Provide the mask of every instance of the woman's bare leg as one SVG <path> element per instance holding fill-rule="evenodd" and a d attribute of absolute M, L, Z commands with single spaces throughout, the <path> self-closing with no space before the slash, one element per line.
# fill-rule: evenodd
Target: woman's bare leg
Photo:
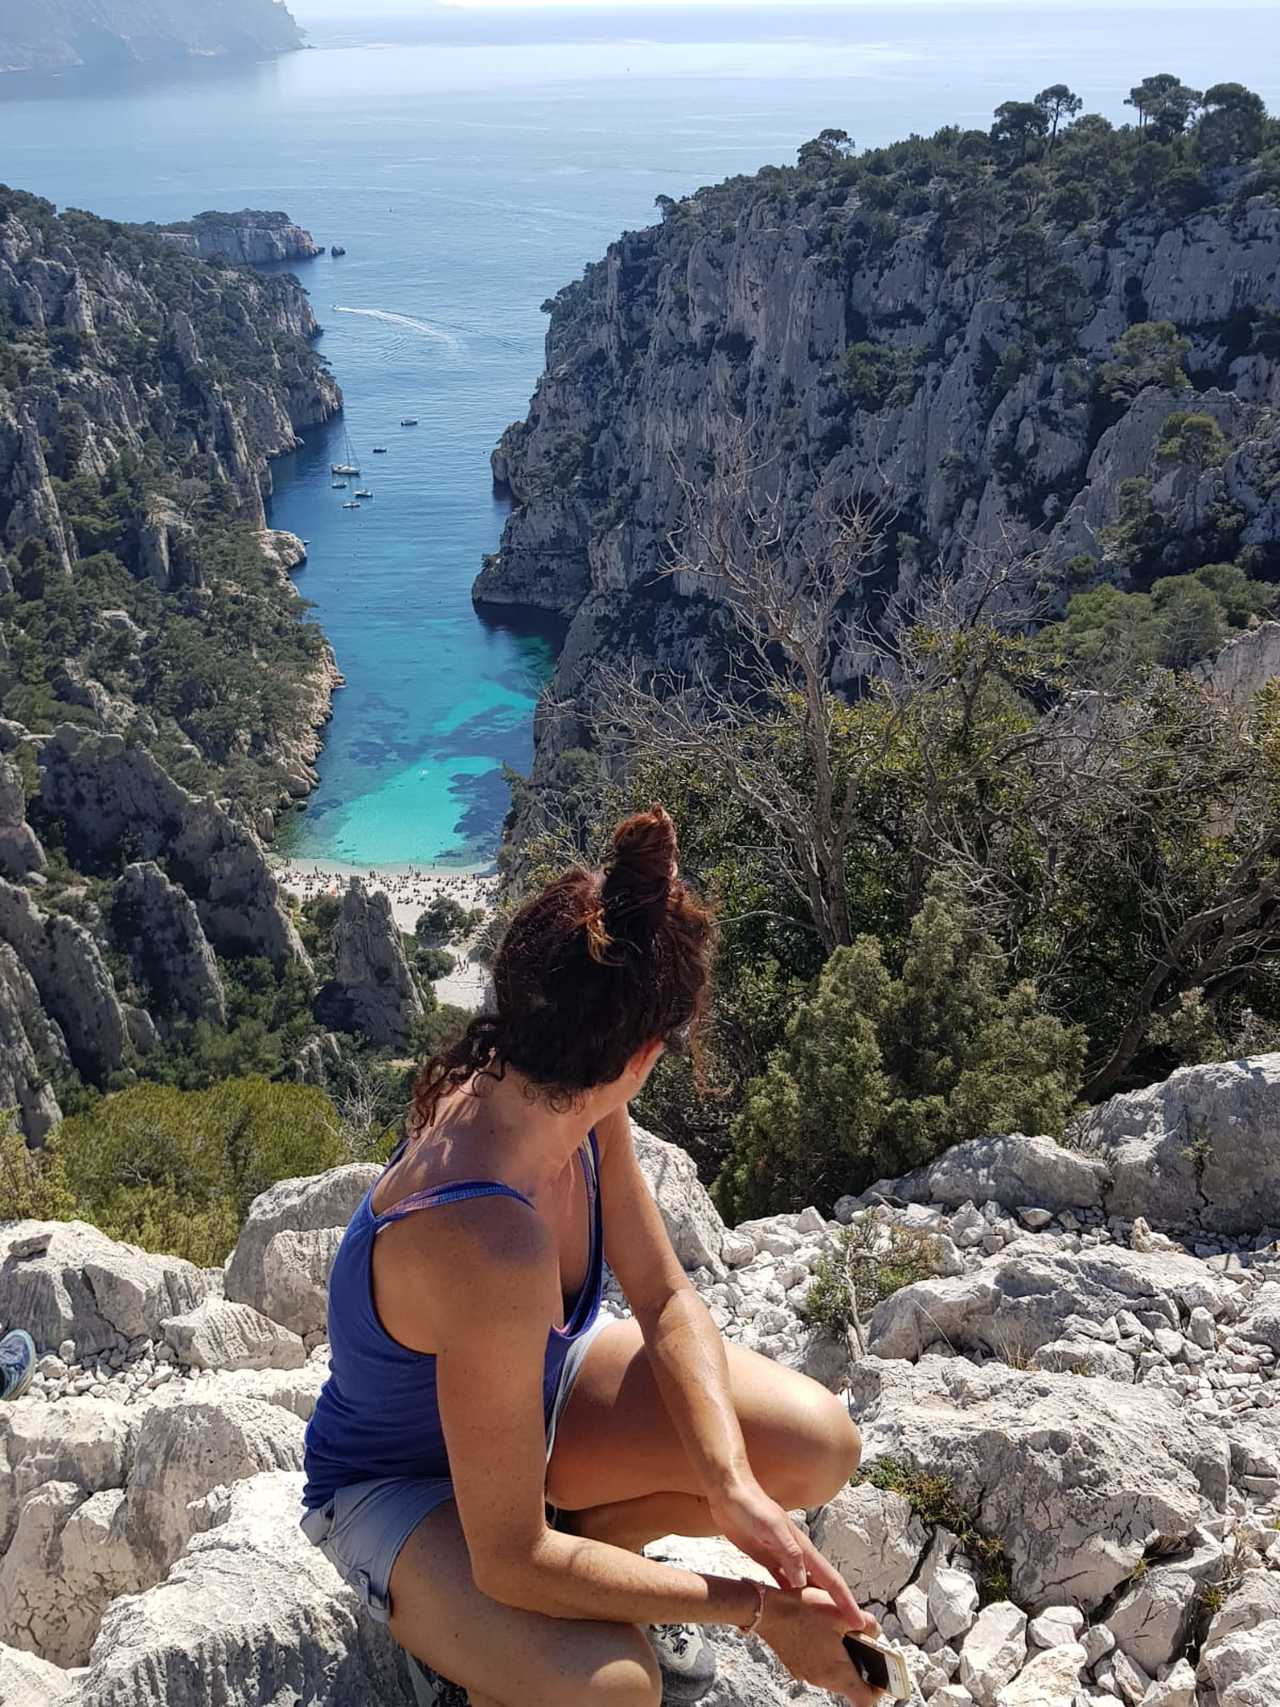
<path fill-rule="evenodd" d="M 418 1659 L 468 1690 L 472 1707 L 628 1707 L 658 1707 L 662 1688 L 652 1650 L 636 1627 L 583 1620 L 554 1619 L 504 1606 L 483 1595 L 474 1585 L 470 1560 L 455 1504 L 448 1503 L 425 1517 L 402 1551 L 390 1577 L 391 1635 Z"/>
<path fill-rule="evenodd" d="M 592 1344 L 559 1423 L 548 1475 L 548 1499 L 572 1515 L 575 1530 L 634 1547 L 665 1533 L 708 1534 L 709 1517 L 699 1485 L 666 1409 L 637 1325 L 631 1320 L 610 1326 Z M 810 1508 L 829 1500 L 857 1469 L 861 1439 L 842 1402 L 812 1379 L 738 1346 L 726 1346 L 732 1393 L 753 1473 L 768 1493 L 787 1509 Z"/>

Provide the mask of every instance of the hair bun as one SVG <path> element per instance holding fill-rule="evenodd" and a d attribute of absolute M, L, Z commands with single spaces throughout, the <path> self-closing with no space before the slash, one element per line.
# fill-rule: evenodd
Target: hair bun
<path fill-rule="evenodd" d="M 676 869 L 677 853 L 677 836 L 674 822 L 662 806 L 655 806 L 651 811 L 633 816 L 621 824 L 614 834 L 612 854 L 606 865 L 603 892 L 604 905 L 611 922 L 623 914 L 637 913 L 659 918 L 665 911 Z"/>

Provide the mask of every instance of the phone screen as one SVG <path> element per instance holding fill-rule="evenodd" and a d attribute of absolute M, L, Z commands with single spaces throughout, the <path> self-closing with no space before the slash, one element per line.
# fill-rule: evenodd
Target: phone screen
<path fill-rule="evenodd" d="M 843 1642 L 852 1664 L 865 1684 L 878 1691 L 887 1691 L 889 1687 L 889 1669 L 885 1658 L 873 1648 L 866 1645 L 853 1636 L 845 1635 Z"/>

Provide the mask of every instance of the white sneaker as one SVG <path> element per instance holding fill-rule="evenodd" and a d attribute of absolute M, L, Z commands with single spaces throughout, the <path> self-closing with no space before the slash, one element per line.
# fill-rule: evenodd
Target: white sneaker
<path fill-rule="evenodd" d="M 468 1707 L 468 1696 L 465 1690 L 443 1678 L 413 1656 L 406 1653 L 409 1669 L 410 1678 L 417 1707 Z"/>
<path fill-rule="evenodd" d="M 664 1707 L 686 1707 L 701 1700 L 710 1690 L 716 1675 L 716 1665 L 713 1651 L 700 1626 L 688 1624 L 663 1624 L 648 1627 L 647 1634 L 658 1662 L 662 1680 Z"/>

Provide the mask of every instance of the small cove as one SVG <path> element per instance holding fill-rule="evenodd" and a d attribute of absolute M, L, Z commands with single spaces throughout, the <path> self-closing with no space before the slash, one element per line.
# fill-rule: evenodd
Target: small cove
<path fill-rule="evenodd" d="M 504 515 L 490 482 L 488 455 L 506 424 L 523 414 L 543 361 L 542 301 L 582 271 L 621 230 L 650 221 L 654 199 L 780 160 L 826 124 L 844 125 L 865 145 L 946 123 L 987 124 L 994 104 L 1064 79 L 1117 121 L 1129 83 L 1165 62 L 1201 86 L 1227 76 L 1248 79 L 1273 104 L 1276 20 L 1263 11 L 1215 13 L 1212 42 L 1195 14 L 1149 12 L 1041 10 L 1026 24 L 1012 8 L 792 8 L 774 28 L 722 7 L 714 30 L 635 9 L 542 32 L 531 19 L 457 17 L 428 26 L 316 24 L 315 50 L 269 62 L 0 92 L 6 179 L 56 201 L 122 219 L 169 221 L 209 208 L 282 208 L 324 242 L 348 249 L 297 268 L 326 332 L 320 346 L 346 393 L 347 413 L 274 468 L 273 521 L 311 542 L 298 583 L 334 646 L 349 686 L 337 696 L 315 797 L 287 828 L 281 848 L 297 859 L 370 865 L 483 864 L 493 856 L 508 801 L 503 768 L 529 765 L 533 706 L 558 638 L 547 624 L 481 621 L 469 600 L 480 559 L 497 544 Z M 373 498 L 345 512 L 328 465 L 345 459 L 348 435 Z"/>

